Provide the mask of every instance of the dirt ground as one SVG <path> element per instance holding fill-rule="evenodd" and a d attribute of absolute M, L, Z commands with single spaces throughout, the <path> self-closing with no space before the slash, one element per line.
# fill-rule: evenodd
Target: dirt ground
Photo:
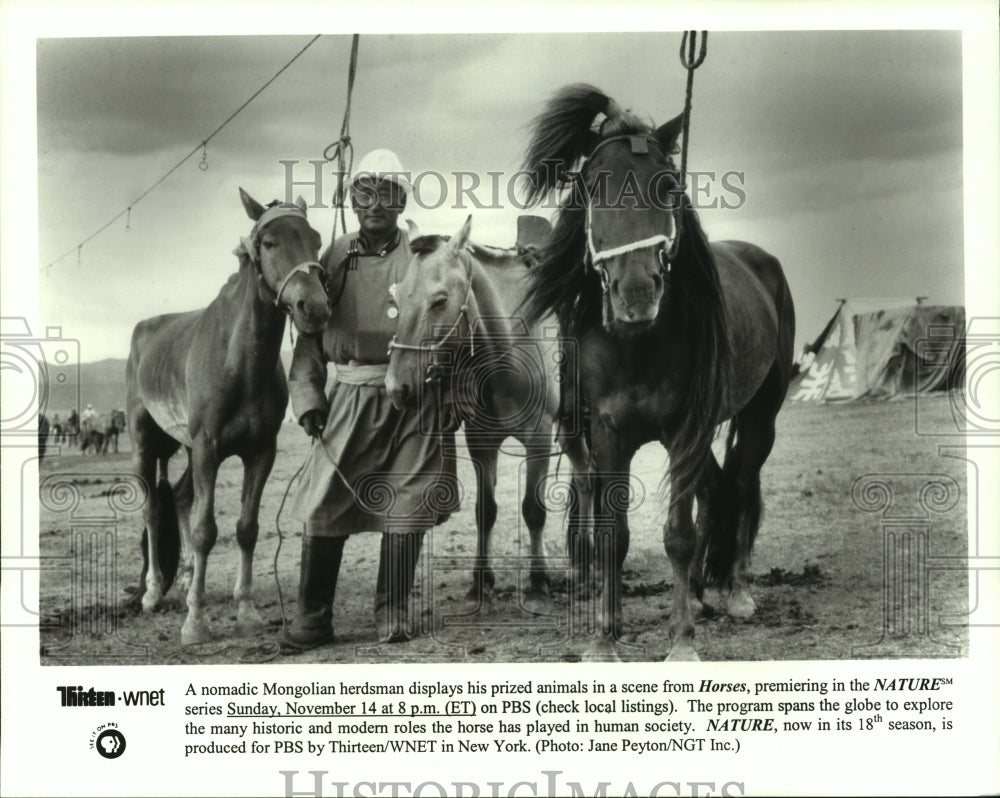
<path fill-rule="evenodd" d="M 298 427 L 286 424 L 279 440 L 279 456 L 264 494 L 254 576 L 258 607 L 268 627 L 254 638 L 236 637 L 232 591 L 239 554 L 234 532 L 242 476 L 239 461 L 231 458 L 220 470 L 217 493 L 219 540 L 209 559 L 207 601 L 214 641 L 182 648 L 179 634 L 186 610 L 184 596 L 174 587 L 159 612 L 139 615 L 127 606 L 141 569 L 138 543 L 143 524 L 135 502 L 115 499 L 115 482 L 131 471 L 127 434 L 117 455 L 85 456 L 65 445 L 41 466 L 41 552 L 51 565 L 41 571 L 42 664 L 142 664 L 260 662 L 507 662 L 579 660 L 589 640 L 592 607 L 558 589 L 566 574 L 562 512 L 549 512 L 545 541 L 555 588 L 548 602 L 526 606 L 519 585 L 526 584 L 527 533 L 519 516 L 518 484 L 523 459 L 501 455 L 498 489 L 499 515 L 493 537 L 498 590 L 491 607 L 475 607 L 465 600 L 475 546 L 473 471 L 466 461 L 458 469 L 466 493 L 462 508 L 427 540 L 416 590 L 424 634 L 405 645 L 380 646 L 376 644 L 372 604 L 378 557 L 378 535 L 359 535 L 348 542 L 335 603 L 336 644 L 297 656 L 279 655 L 276 644 L 283 617 L 294 617 L 301 533 L 287 510 L 275 521 L 289 482 L 308 454 L 308 440 Z M 967 656 L 967 571 L 940 568 L 943 558 L 964 556 L 967 550 L 966 463 L 937 453 L 941 439 L 918 434 L 918 429 L 954 430 L 949 396 L 886 403 L 828 406 L 786 405 L 779 417 L 778 441 L 762 475 L 766 510 L 751 566 L 757 613 L 747 622 L 729 618 L 717 590 L 706 592 L 707 615 L 697 626 L 696 648 L 704 660 L 809 660 Z M 661 447 L 652 443 L 637 454 L 632 469 L 641 485 L 630 519 L 631 541 L 625 576 L 623 661 L 662 660 L 670 650 L 667 632 L 672 578 L 662 543 L 663 504 L 656 492 L 667 459 Z M 171 474 L 179 476 L 184 461 L 176 459 Z"/>

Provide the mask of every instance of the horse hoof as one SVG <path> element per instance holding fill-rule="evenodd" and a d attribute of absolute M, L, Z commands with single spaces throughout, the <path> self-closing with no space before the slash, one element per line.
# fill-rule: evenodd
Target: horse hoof
<path fill-rule="evenodd" d="M 727 610 L 729 615 L 734 618 L 741 619 L 749 619 L 755 614 L 755 604 L 752 598 L 746 590 L 732 593 L 727 602 Z"/>
<path fill-rule="evenodd" d="M 551 601 L 547 591 L 539 591 L 531 590 L 525 592 L 522 604 L 522 608 L 528 612 L 535 615 L 544 615 L 551 611 Z"/>
<path fill-rule="evenodd" d="M 689 642 L 674 645 L 664 661 L 669 662 L 687 662 L 700 661 L 700 658 L 695 650 L 694 646 Z"/>
<path fill-rule="evenodd" d="M 181 643 L 186 646 L 199 644 L 209 641 L 211 637 L 208 627 L 203 621 L 193 621 L 188 618 L 183 625 L 181 631 Z"/>
<path fill-rule="evenodd" d="M 143 596 L 141 601 L 142 611 L 145 613 L 152 613 L 157 609 L 162 599 L 162 593 L 158 591 L 147 590 Z"/>
<path fill-rule="evenodd" d="M 597 643 L 592 645 L 583 656 L 583 661 L 588 662 L 621 662 L 613 643 L 607 642 Z"/>
<path fill-rule="evenodd" d="M 247 605 L 239 608 L 237 616 L 236 629 L 237 635 L 245 637 L 253 636 L 265 630 L 265 626 L 264 621 L 256 608 L 252 605 Z"/>
<path fill-rule="evenodd" d="M 482 588 L 474 584 L 468 591 L 465 596 L 470 612 L 476 612 L 480 611 L 487 612 L 492 609 L 494 601 L 494 593 L 491 587 L 486 587 L 485 584 Z"/>

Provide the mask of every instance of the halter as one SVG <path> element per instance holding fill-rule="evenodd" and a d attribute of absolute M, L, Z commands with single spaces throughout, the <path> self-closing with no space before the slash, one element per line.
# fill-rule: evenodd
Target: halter
<path fill-rule="evenodd" d="M 617 256 L 642 249 L 662 245 L 658 252 L 658 256 L 662 273 L 668 276 L 679 247 L 681 223 L 677 216 L 681 206 L 670 211 L 674 223 L 672 235 L 659 234 L 601 251 L 597 250 L 593 240 L 592 229 L 592 218 L 593 204 L 590 200 L 591 192 L 588 187 L 586 194 L 588 198 L 586 210 L 586 230 L 587 254 L 591 268 L 600 276 L 603 294 L 609 291 L 609 280 L 607 272 L 601 263 Z M 590 158 L 602 147 L 612 142 L 628 140 L 633 154 L 645 154 L 649 152 L 648 144 L 652 143 L 658 150 L 663 148 L 653 136 L 628 134 L 610 137 L 601 141 L 591 153 Z"/>
<path fill-rule="evenodd" d="M 425 383 L 440 383 L 443 371 L 443 366 L 435 362 L 434 355 L 441 350 L 449 339 L 460 332 L 462 319 L 465 319 L 470 332 L 470 339 L 472 343 L 472 352 L 474 356 L 474 325 L 469 316 L 469 302 L 472 296 L 473 283 L 472 278 L 472 259 L 466 252 L 468 259 L 468 266 L 466 275 L 468 286 L 466 295 L 460 308 L 457 318 L 440 339 L 430 344 L 409 344 L 399 343 L 394 335 L 388 345 L 387 355 L 391 356 L 393 350 L 397 349 L 429 354 L 432 356 L 426 370 Z"/>
<path fill-rule="evenodd" d="M 242 245 L 253 263 L 261 285 L 270 293 L 274 295 L 273 304 L 277 307 L 282 307 L 281 297 L 291 278 L 298 273 L 309 274 L 313 268 L 318 269 L 322 276 L 323 272 L 321 264 L 315 261 L 305 261 L 298 264 L 283 277 L 276 289 L 271 287 L 263 273 L 259 253 L 259 235 L 265 226 L 276 219 L 285 216 L 291 216 L 306 220 L 306 214 L 296 205 L 278 205 L 267 209 L 256 222 L 249 236 L 241 240 Z"/>

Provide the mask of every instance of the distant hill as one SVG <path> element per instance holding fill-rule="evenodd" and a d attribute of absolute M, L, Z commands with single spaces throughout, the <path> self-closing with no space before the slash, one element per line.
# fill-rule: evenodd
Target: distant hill
<path fill-rule="evenodd" d="M 56 414 L 65 419 L 76 404 L 78 395 L 80 404 L 78 412 L 91 403 L 100 414 L 118 408 L 124 408 L 126 399 L 125 359 L 111 359 L 80 364 L 78 375 L 72 368 L 68 370 L 67 380 L 60 384 L 53 380 L 50 385 L 46 412 L 50 419 Z M 281 354 L 286 373 L 291 360 L 291 353 L 283 350 Z M 66 369 L 60 367 L 59 371 L 66 373 Z M 50 367 L 50 373 L 55 372 L 54 368 Z"/>
<path fill-rule="evenodd" d="M 117 408 L 124 408 L 126 392 L 125 369 L 126 359 L 108 359 L 89 363 L 80 364 L 78 373 L 75 369 L 59 369 L 68 375 L 66 381 L 60 384 L 54 381 L 50 383 L 47 407 L 47 415 L 51 418 L 55 415 L 66 418 L 79 399 L 81 411 L 88 404 L 92 404 L 97 411 L 102 413 Z M 55 370 L 50 367 L 50 373 Z"/>

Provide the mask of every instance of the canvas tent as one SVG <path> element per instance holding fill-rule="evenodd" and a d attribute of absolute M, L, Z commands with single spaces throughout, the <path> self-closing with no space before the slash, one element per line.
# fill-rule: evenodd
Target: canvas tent
<path fill-rule="evenodd" d="M 788 396 L 789 400 L 821 402 L 888 399 L 961 387 L 964 381 L 965 313 L 962 306 L 930 306 L 911 301 L 904 303 L 875 303 L 864 300 L 841 300 L 839 307 L 817 338 L 805 347 L 790 386 Z"/>

